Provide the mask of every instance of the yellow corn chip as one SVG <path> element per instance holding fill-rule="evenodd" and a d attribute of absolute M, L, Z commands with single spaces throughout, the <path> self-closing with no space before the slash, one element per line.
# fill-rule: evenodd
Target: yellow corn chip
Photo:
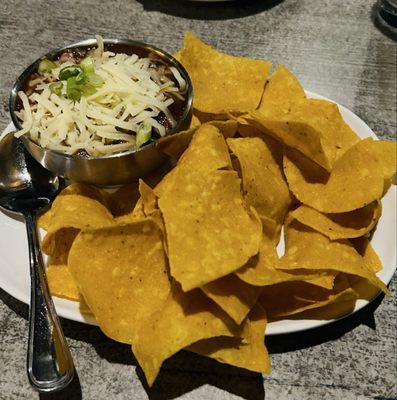
<path fill-rule="evenodd" d="M 133 352 L 144 372 L 149 386 L 151 386 L 156 378 L 163 362 L 177 352 L 200 340 L 220 336 L 241 336 L 241 328 L 237 327 L 232 321 L 225 320 L 220 309 L 199 290 L 194 290 L 184 294 L 176 283 L 172 291 L 160 309 L 154 313 L 135 330 L 133 341 Z"/>
<path fill-rule="evenodd" d="M 171 274 L 181 284 L 184 291 L 195 288 L 222 277 L 236 270 L 246 263 L 250 257 L 258 252 L 261 236 L 262 226 L 260 221 L 254 214 L 250 215 L 245 208 L 240 189 L 240 181 L 235 171 L 214 171 L 205 175 L 199 171 L 192 170 L 188 171 L 175 169 L 174 187 L 168 190 L 159 200 L 159 205 L 166 227 L 168 250 Z"/>
<path fill-rule="evenodd" d="M 373 248 L 369 239 L 365 237 L 360 237 L 351 240 L 356 251 L 361 255 L 368 266 L 376 273 L 383 269 L 382 263 L 379 257 Z"/>
<path fill-rule="evenodd" d="M 64 228 L 85 229 L 113 225 L 113 219 L 109 211 L 99 202 L 91 198 L 72 194 L 67 196 L 58 196 L 55 200 L 51 208 L 51 219 L 47 233 L 42 242 L 41 247 L 44 252 L 49 255 L 53 253 L 56 245 L 55 240 L 57 232 Z"/>
<path fill-rule="evenodd" d="M 244 112 L 256 109 L 259 105 L 269 70 L 271 66 L 271 62 L 240 57 L 236 57 L 219 52 L 201 41 L 191 33 L 187 31 L 181 53 L 181 62 L 187 70 L 192 81 L 195 95 L 194 106 L 199 111 L 215 114 L 231 112 Z"/>
<path fill-rule="evenodd" d="M 74 242 L 69 255 L 68 263 L 75 281 L 103 332 L 112 339 L 125 343 L 131 343 L 134 330 L 138 329 L 144 319 L 162 306 L 170 291 L 170 286 L 163 247 L 161 240 L 161 231 L 154 222 L 149 219 L 145 219 L 126 225 L 121 225 L 108 228 L 86 230 L 80 233 Z"/>
<path fill-rule="evenodd" d="M 265 311 L 258 302 L 249 315 L 248 320 L 244 328 L 243 335 L 245 343 L 234 338 L 226 337 L 221 337 L 202 340 L 188 347 L 187 350 L 212 358 L 222 363 L 226 363 L 237 367 L 260 373 L 269 374 L 271 369 L 269 356 L 266 348 L 264 344 L 264 338 L 267 320 Z"/>
<path fill-rule="evenodd" d="M 338 213 L 324 214 L 310 207 L 303 205 L 291 212 L 291 216 L 303 224 L 308 226 L 334 240 L 346 238 L 350 238 L 359 237 L 364 235 L 372 230 L 380 217 L 381 213 L 381 203 L 377 200 L 364 207 L 353 211 L 342 213 Z"/>
<path fill-rule="evenodd" d="M 239 161 L 242 175 L 243 188 L 247 204 L 254 207 L 257 211 L 259 215 L 272 219 L 281 225 L 291 202 L 290 193 L 277 160 L 277 147 L 274 151 L 275 144 L 273 141 L 273 146 L 269 146 L 266 142 L 258 138 L 238 138 L 236 139 L 227 139 L 227 144 Z"/>
<path fill-rule="evenodd" d="M 358 143 L 345 152 L 343 156 L 338 159 L 328 179 L 324 172 L 312 165 L 308 159 L 294 151 L 289 150 L 284 158 L 284 170 L 290 189 L 301 202 L 318 210 L 327 213 L 341 213 L 359 209 L 380 198 L 383 192 L 384 178 L 382 170 L 382 161 L 378 158 L 373 150 L 375 142 L 370 138 Z"/>
<path fill-rule="evenodd" d="M 241 324 L 251 309 L 255 304 L 261 292 L 261 288 L 250 285 L 244 282 L 232 274 L 216 280 L 205 285 L 201 288 L 205 294 L 223 309 L 238 325 Z"/>
<path fill-rule="evenodd" d="M 368 280 L 387 294 L 390 293 L 385 285 L 366 264 L 363 259 L 357 252 L 349 241 L 345 239 L 336 241 L 331 241 L 325 236 L 309 228 L 294 220 L 286 228 L 286 250 L 285 255 L 279 260 L 280 269 L 284 269 L 288 271 L 292 269 L 331 270 L 359 276 Z"/>

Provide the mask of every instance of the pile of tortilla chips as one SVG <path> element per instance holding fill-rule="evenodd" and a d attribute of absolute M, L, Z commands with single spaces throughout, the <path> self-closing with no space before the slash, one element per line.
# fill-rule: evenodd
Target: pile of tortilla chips
<path fill-rule="evenodd" d="M 309 99 L 295 77 L 284 66 L 278 66 L 269 78 L 270 62 L 230 56 L 218 52 L 188 32 L 182 50 L 176 55 L 191 75 L 195 91 L 192 127 L 188 130 L 160 140 L 157 147 L 177 160 L 176 166 L 164 176 L 154 176 L 111 193 L 81 184 L 72 184 L 60 194 L 39 222 L 47 232 L 41 247 L 50 257 L 47 273 L 52 294 L 81 302 L 82 307 L 91 311 L 105 334 L 114 340 L 133 345 L 132 349 L 146 376 L 149 385 L 153 384 L 164 360 L 183 349 L 201 354 L 224 363 L 263 373 L 270 373 L 270 362 L 264 343 L 266 321 L 287 318 L 334 318 L 350 312 L 358 298 L 371 298 L 380 290 L 389 292 L 375 274 L 383 267 L 371 245 L 369 235 L 381 214 L 381 198 L 390 186 L 396 167 L 396 143 L 360 139 L 343 120 L 336 105 L 328 101 Z M 280 257 L 276 250 L 283 230 L 286 253 Z"/>

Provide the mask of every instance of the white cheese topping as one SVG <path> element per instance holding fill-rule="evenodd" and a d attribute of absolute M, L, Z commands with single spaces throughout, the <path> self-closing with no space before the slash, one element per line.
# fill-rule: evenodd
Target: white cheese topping
<path fill-rule="evenodd" d="M 94 59 L 95 73 L 103 79 L 104 83 L 91 95 L 83 96 L 77 101 L 69 100 L 66 95 L 66 81 L 61 81 L 63 85 L 60 93 L 56 94 L 50 90 L 50 84 L 58 79 L 61 69 L 74 64 L 70 60 L 60 65 L 49 73 L 45 73 L 41 82 L 34 88 L 34 92 L 28 96 L 23 92 L 18 92 L 24 108 L 17 115 L 21 119 L 23 128 L 15 136 L 27 134 L 42 147 L 70 154 L 84 149 L 91 156 L 112 153 L 135 148 L 137 130 L 142 123 L 149 124 L 161 137 L 167 133 L 165 127 L 155 119 L 162 112 L 172 126 L 176 123 L 169 109 L 174 100 L 173 92 L 184 93 L 186 84 L 176 69 L 170 70 L 179 86 L 169 77 L 162 81 L 153 79 L 153 62 L 147 58 L 140 58 L 135 55 L 115 54 L 103 51 L 103 41 L 98 38 L 98 48 L 88 56 Z"/>

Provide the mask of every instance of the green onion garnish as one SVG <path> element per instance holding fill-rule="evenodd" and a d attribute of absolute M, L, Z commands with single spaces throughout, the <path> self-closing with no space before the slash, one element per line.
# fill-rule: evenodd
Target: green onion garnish
<path fill-rule="evenodd" d="M 76 77 L 71 77 L 67 78 L 66 89 L 66 97 L 71 100 L 77 101 L 80 100 L 81 96 L 82 95 L 80 86 L 78 82 L 76 82 Z"/>
<path fill-rule="evenodd" d="M 83 73 L 83 71 L 81 67 L 77 65 L 70 65 L 72 66 L 63 67 L 59 73 L 59 80 L 67 80 L 71 77 L 75 77 L 81 73 Z"/>
<path fill-rule="evenodd" d="M 136 147 L 140 147 L 151 139 L 152 130 L 152 126 L 150 124 L 143 122 L 139 127 L 137 131 L 136 138 Z"/>
<path fill-rule="evenodd" d="M 59 96 L 63 95 L 62 94 L 63 83 L 61 82 L 54 82 L 49 85 L 49 88 L 51 92 Z"/>
<path fill-rule="evenodd" d="M 51 61 L 46 58 L 45 58 L 41 60 L 39 65 L 38 68 L 38 72 L 41 74 L 48 72 L 57 67 L 57 65 L 55 62 Z"/>

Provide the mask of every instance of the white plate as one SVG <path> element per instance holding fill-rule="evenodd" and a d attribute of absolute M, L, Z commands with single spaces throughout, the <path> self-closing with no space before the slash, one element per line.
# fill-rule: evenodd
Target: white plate
<path fill-rule="evenodd" d="M 30 292 L 28 254 L 25 228 L 20 219 L 13 218 L 0 211 L 0 287 L 14 297 L 27 304 L 29 304 Z M 382 200 L 383 213 L 371 242 L 382 261 L 384 269 L 377 274 L 385 284 L 389 283 L 396 269 L 396 207 L 396 187 L 394 185 Z M 333 322 L 329 320 L 285 320 L 269 323 L 266 330 L 266 335 L 272 335 L 290 333 L 318 327 Z M 78 303 L 71 301 L 54 297 L 54 301 L 58 315 L 72 320 L 90 324 L 97 324 L 92 316 L 82 314 L 79 310 Z M 343 106 L 338 105 L 345 120 L 361 137 L 376 137 L 372 130 L 356 115 Z M 354 312 L 363 308 L 368 302 L 364 300 L 358 300 Z M 325 98 L 314 93 L 307 92 L 308 97 L 317 98 Z M 11 123 L 3 133 L 14 129 Z M 278 250 L 283 251 L 282 242 Z"/>

